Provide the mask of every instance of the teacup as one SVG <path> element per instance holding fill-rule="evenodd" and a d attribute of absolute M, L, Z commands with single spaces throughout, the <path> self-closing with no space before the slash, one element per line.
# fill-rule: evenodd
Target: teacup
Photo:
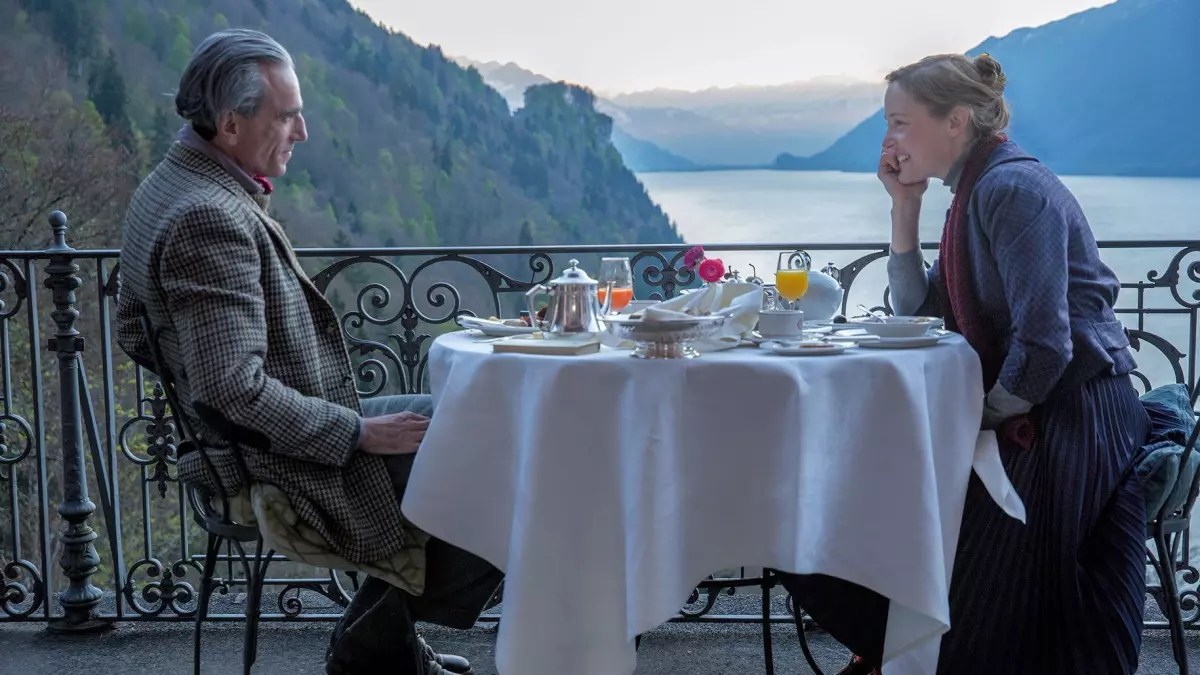
<path fill-rule="evenodd" d="M 804 311 L 798 310 L 773 309 L 775 310 L 761 310 L 758 315 L 758 331 L 765 338 L 792 338 L 800 336 L 803 330 Z"/>

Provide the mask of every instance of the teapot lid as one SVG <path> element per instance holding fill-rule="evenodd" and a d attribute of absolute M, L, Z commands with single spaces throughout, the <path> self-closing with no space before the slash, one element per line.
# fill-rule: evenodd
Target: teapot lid
<path fill-rule="evenodd" d="M 549 283 L 553 286 L 568 285 L 588 285 L 592 286 L 599 285 L 597 281 L 589 277 L 586 272 L 578 267 L 578 260 L 572 258 L 569 262 L 569 267 L 563 271 L 561 275 Z"/>

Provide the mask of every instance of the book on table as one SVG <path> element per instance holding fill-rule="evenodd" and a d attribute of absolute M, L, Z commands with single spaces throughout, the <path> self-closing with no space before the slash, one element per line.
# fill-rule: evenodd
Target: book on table
<path fill-rule="evenodd" d="M 581 355 L 599 352 L 601 344 L 599 338 L 593 335 L 567 336 L 552 338 L 544 338 L 540 336 L 519 335 L 496 341 L 492 344 L 494 353 L 520 353 L 554 355 Z"/>

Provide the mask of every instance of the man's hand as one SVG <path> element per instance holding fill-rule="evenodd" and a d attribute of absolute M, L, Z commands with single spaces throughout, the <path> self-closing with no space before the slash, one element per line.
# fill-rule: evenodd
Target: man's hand
<path fill-rule="evenodd" d="M 390 455 L 411 454 L 416 452 L 425 434 L 430 422 L 429 418 L 419 414 L 407 411 L 364 419 L 363 433 L 358 446 L 362 452 L 378 455 Z"/>

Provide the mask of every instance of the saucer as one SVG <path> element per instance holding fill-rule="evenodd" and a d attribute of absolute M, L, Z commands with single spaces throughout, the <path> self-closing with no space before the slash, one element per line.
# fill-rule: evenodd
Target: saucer
<path fill-rule="evenodd" d="M 878 338 L 877 340 L 860 342 L 858 347 L 878 349 L 898 349 L 921 348 L 933 346 L 950 334 L 932 334 L 913 337 Z"/>
<path fill-rule="evenodd" d="M 840 354 L 854 345 L 849 343 L 835 343 L 812 341 L 786 343 L 782 342 L 769 341 L 762 344 L 761 348 L 782 356 L 812 356 Z"/>
<path fill-rule="evenodd" d="M 793 342 L 798 341 L 804 338 L 804 332 L 793 333 L 789 334 L 774 334 L 764 333 L 757 330 L 752 333 L 761 340 L 768 342 L 772 341 L 783 342 Z"/>

